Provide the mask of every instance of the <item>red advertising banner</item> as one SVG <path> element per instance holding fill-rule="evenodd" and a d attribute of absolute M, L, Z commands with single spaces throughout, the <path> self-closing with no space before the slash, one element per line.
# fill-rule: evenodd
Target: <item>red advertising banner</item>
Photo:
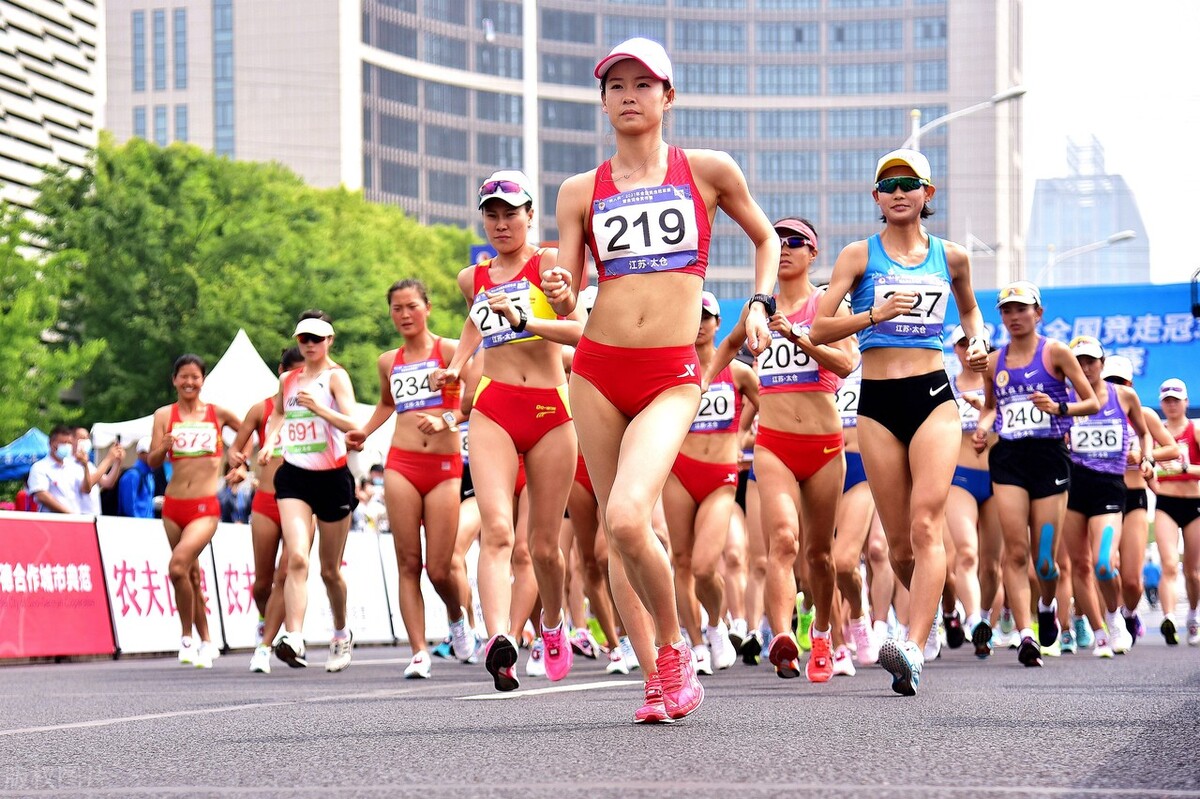
<path fill-rule="evenodd" d="M 116 652 L 94 519 L 90 517 L 0 511 L 0 658 L 108 654 Z"/>

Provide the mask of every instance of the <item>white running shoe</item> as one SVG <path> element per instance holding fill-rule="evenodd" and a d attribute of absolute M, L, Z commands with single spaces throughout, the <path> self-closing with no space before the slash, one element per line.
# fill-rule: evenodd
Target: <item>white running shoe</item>
<path fill-rule="evenodd" d="M 476 646 L 473 632 L 468 624 L 465 608 L 460 608 L 462 615 L 458 621 L 450 622 L 451 645 L 455 658 L 465 663 L 475 654 Z"/>
<path fill-rule="evenodd" d="M 621 647 L 619 646 L 609 651 L 608 655 L 609 661 L 605 670 L 607 674 L 613 674 L 628 675 L 631 670 L 625 660 Z"/>
<path fill-rule="evenodd" d="M 1113 626 L 1114 630 L 1110 630 L 1109 639 L 1114 654 L 1127 654 L 1132 648 L 1134 644 L 1133 638 L 1121 620 Z"/>
<path fill-rule="evenodd" d="M 872 639 L 876 646 L 875 651 L 877 652 L 883 641 L 888 638 L 889 628 L 887 621 L 875 621 L 872 625 Z"/>
<path fill-rule="evenodd" d="M 529 677 L 546 677 L 546 671 L 544 657 L 544 645 L 543 640 L 539 637 L 533 643 L 530 648 L 530 652 L 525 667 L 525 674 Z"/>
<path fill-rule="evenodd" d="M 832 674 L 835 676 L 855 676 L 856 671 L 849 648 L 844 645 L 840 645 L 835 651 L 832 662 Z"/>
<path fill-rule="evenodd" d="M 1099 658 L 1110 659 L 1114 657 L 1114 652 L 1107 639 L 1107 636 L 1096 635 L 1094 639 L 1094 644 L 1092 652 L 1094 656 Z"/>
<path fill-rule="evenodd" d="M 272 651 L 270 647 L 261 644 L 255 648 L 250 664 L 249 670 L 253 673 L 258 673 L 269 674 L 271 670 L 270 662 Z"/>
<path fill-rule="evenodd" d="M 262 645 L 265 628 L 265 621 L 261 616 L 257 623 L 256 628 L 255 643 L 256 647 Z"/>
<path fill-rule="evenodd" d="M 710 676 L 714 673 L 711 653 L 707 644 L 699 644 L 691 648 L 694 670 L 697 675 L 705 675 Z"/>
<path fill-rule="evenodd" d="M 628 636 L 621 636 L 619 642 L 622 655 L 630 671 L 632 671 L 640 669 L 640 664 L 637 656 Z"/>
<path fill-rule="evenodd" d="M 178 655 L 178 663 L 186 665 L 194 665 L 196 656 L 198 649 L 193 643 L 192 639 L 185 638 L 181 640 L 181 646 Z"/>
<path fill-rule="evenodd" d="M 939 629 L 940 620 L 936 615 L 923 649 L 924 662 L 928 662 L 934 660 L 940 656 L 941 646 L 941 639 Z"/>
<path fill-rule="evenodd" d="M 428 652 L 424 650 L 420 650 L 411 656 L 410 663 L 403 673 L 404 679 L 429 679 L 431 672 L 431 661 Z"/>
<path fill-rule="evenodd" d="M 203 641 L 197 649 L 193 663 L 196 668 L 211 669 L 215 658 L 219 656 L 217 649 L 211 642 Z"/>
<path fill-rule="evenodd" d="M 325 665 L 325 670 L 330 673 L 339 672 L 347 668 L 351 662 L 353 643 L 353 633 L 349 632 L 347 638 L 334 638 L 329 644 L 329 656 Z"/>
<path fill-rule="evenodd" d="M 878 661 L 878 646 L 868 623 L 867 617 L 865 617 L 850 622 L 850 634 L 855 647 L 857 660 L 860 665 L 872 665 Z"/>
<path fill-rule="evenodd" d="M 725 622 L 721 621 L 716 627 L 705 628 L 704 635 L 712 656 L 712 665 L 718 670 L 727 669 L 733 665 L 737 658 L 737 653 L 732 644 Z"/>
<path fill-rule="evenodd" d="M 1187 622 L 1187 642 L 1189 646 L 1200 646 L 1200 619 L 1194 618 L 1190 618 Z"/>
<path fill-rule="evenodd" d="M 290 667 L 295 668 L 307 668 L 306 652 L 302 632 L 291 632 L 281 629 L 273 647 L 275 655 Z"/>

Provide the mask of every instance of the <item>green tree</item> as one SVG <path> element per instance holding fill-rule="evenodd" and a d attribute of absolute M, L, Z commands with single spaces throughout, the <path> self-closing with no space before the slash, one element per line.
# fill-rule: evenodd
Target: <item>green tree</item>
<path fill-rule="evenodd" d="M 93 340 L 83 345 L 58 343 L 52 331 L 56 326 L 66 283 L 66 271 L 57 264 L 59 255 L 43 261 L 36 258 L 37 252 L 22 243 L 29 240 L 30 225 L 17 209 L 0 202 L 0 444 L 6 443 L 34 426 L 46 431 L 57 422 L 75 420 L 81 411 L 64 403 L 60 396 L 88 370 L 105 347 L 104 340 Z"/>

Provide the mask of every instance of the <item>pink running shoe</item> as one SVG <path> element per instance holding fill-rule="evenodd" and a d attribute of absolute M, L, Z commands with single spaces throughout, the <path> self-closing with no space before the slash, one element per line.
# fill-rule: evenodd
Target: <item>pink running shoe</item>
<path fill-rule="evenodd" d="M 674 719 L 668 714 L 664 704 L 662 684 L 658 675 L 654 675 L 647 680 L 644 686 L 644 705 L 635 712 L 634 723 L 664 724 L 673 723 Z"/>
<path fill-rule="evenodd" d="M 565 625 L 560 621 L 559 626 L 555 629 L 548 628 L 542 623 L 542 636 L 544 648 L 544 660 L 546 675 L 550 681 L 560 681 L 569 673 L 573 664 L 574 654 L 565 632 Z"/>
<path fill-rule="evenodd" d="M 681 719 L 696 710 L 704 699 L 704 690 L 694 671 L 692 654 L 686 643 L 681 641 L 677 644 L 659 647 L 656 661 L 656 665 L 662 686 L 664 706 L 670 718 Z"/>
<path fill-rule="evenodd" d="M 833 661 L 830 637 L 813 637 L 811 654 L 806 666 L 806 674 L 809 682 L 816 683 L 828 682 L 833 675 Z"/>
<path fill-rule="evenodd" d="M 515 674 L 514 666 L 517 660 L 517 651 L 512 641 L 507 635 L 497 634 L 490 639 L 486 645 L 484 658 L 486 670 L 492 675 L 496 691 L 512 691 L 519 688 L 519 682 Z"/>
<path fill-rule="evenodd" d="M 768 651 L 768 659 L 775 668 L 778 677 L 786 679 L 791 679 L 799 676 L 800 670 L 798 659 L 799 655 L 799 648 L 792 632 L 776 634 L 772 639 Z"/>

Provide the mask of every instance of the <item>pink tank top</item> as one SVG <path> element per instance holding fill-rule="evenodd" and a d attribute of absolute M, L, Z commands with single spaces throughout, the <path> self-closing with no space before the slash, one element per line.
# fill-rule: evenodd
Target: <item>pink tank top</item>
<path fill-rule="evenodd" d="M 759 355 L 757 361 L 760 384 L 760 394 L 792 392 L 819 392 L 836 393 L 843 381 L 835 373 L 825 368 L 780 333 L 772 330 L 770 346 Z M 816 310 L 824 291 L 820 290 L 814 292 L 806 303 L 794 313 L 787 316 L 788 321 L 809 327 L 816 315 Z"/>

